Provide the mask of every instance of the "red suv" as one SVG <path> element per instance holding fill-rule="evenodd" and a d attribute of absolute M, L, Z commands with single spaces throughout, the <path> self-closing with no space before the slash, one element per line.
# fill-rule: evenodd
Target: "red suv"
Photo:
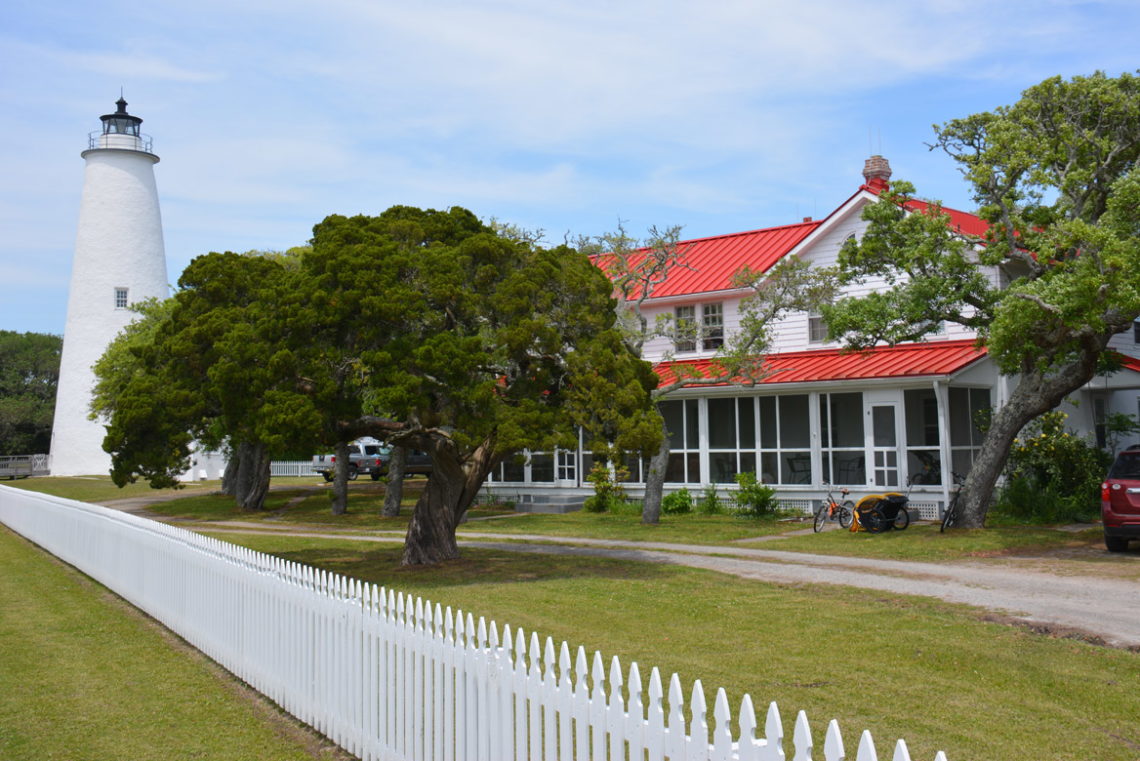
<path fill-rule="evenodd" d="M 1127 550 L 1129 539 L 1140 539 L 1140 446 L 1133 446 L 1119 453 L 1102 485 L 1101 504 L 1105 545 L 1110 552 L 1122 552 Z"/>

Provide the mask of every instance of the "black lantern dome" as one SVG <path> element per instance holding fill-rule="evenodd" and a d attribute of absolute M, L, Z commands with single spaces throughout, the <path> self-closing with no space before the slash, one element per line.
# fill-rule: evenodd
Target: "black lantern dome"
<path fill-rule="evenodd" d="M 128 114 L 126 110 L 127 103 L 122 96 L 116 103 L 118 108 L 115 113 L 101 116 L 104 135 L 119 134 L 128 135 L 136 137 L 140 137 L 140 126 L 143 120 L 138 117 Z"/>

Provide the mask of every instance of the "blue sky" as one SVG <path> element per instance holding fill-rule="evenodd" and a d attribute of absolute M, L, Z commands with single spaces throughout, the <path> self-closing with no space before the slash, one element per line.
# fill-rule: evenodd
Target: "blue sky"
<path fill-rule="evenodd" d="M 824 216 L 857 188 L 864 159 L 879 152 L 922 194 L 968 210 L 972 202 L 951 161 L 927 149 L 932 124 L 1013 102 L 1023 89 L 1049 76 L 1131 71 L 1140 66 L 1140 2 L 807 0 L 800 2 L 634 1 L 458 2 L 363 0 L 217 2 L 7 0 L 0 9 L 0 153 L 7 180 L 0 188 L 0 329 L 61 333 L 83 175 L 81 149 L 122 90 L 162 160 L 156 167 L 171 282 L 194 256 L 214 250 L 282 249 L 303 243 L 326 214 L 375 214 L 394 204 L 467 207 L 479 215 L 545 231 L 549 240 L 611 232 L 620 220 L 636 235 L 653 225 L 683 225 L 686 238 L 735 232 Z"/>

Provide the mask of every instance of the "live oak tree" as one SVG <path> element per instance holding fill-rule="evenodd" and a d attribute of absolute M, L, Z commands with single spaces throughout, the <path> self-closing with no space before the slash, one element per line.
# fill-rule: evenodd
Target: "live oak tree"
<path fill-rule="evenodd" d="M 269 486 L 270 442 L 294 441 L 307 435 L 273 404 L 281 387 L 292 382 L 274 364 L 275 347 L 254 328 L 259 310 L 264 307 L 264 289 L 283 274 L 282 264 L 274 258 L 213 253 L 196 258 L 180 277 L 176 294 L 166 301 L 143 305 L 140 319 L 130 325 L 110 346 L 96 366 L 97 385 L 92 407 L 93 413 L 104 418 L 108 429 L 103 447 L 112 455 L 112 480 L 121 485 L 141 477 L 157 488 L 177 486 L 179 475 L 188 468 L 193 447 L 229 450 L 229 464 L 224 484 L 242 510 L 261 509 Z"/>
<path fill-rule="evenodd" d="M 47 453 L 50 447 L 52 423 L 58 379 L 62 340 L 59 336 L 28 332 L 0 331 L 0 455 L 13 455 Z"/>
<path fill-rule="evenodd" d="M 584 425 L 592 436 L 621 437 L 624 447 L 656 447 L 656 427 L 644 423 L 652 414 L 647 393 L 655 382 L 649 367 L 626 350 L 614 328 L 615 316 L 609 281 L 583 255 L 565 246 L 546 250 L 529 241 L 502 237 L 462 208 L 444 212 L 395 206 L 378 217 L 330 217 L 315 228 L 312 257 L 330 268 L 358 255 L 371 263 L 356 272 L 372 293 L 356 305 L 372 337 L 360 343 L 355 361 L 369 414 L 340 422 L 345 433 L 381 435 L 391 443 L 428 452 L 434 469 L 413 511 L 405 543 L 404 564 L 431 564 L 458 556 L 455 529 L 490 473 L 503 461 L 527 449 L 538 451 L 572 443 L 578 425 Z"/>
<path fill-rule="evenodd" d="M 1026 90 L 1015 104 L 949 122 L 936 128 L 935 145 L 956 160 L 990 229 L 982 239 L 958 231 L 938 203 L 914 202 L 911 184 L 897 183 L 863 214 L 870 223 L 862 240 L 847 243 L 839 256 L 844 279 L 849 283 L 881 278 L 889 285 L 860 298 L 845 298 L 822 311 L 833 337 L 843 336 L 851 347 L 919 340 L 947 321 L 974 329 L 1000 371 L 1011 379 L 1010 397 L 992 415 L 981 447 L 959 497 L 963 526 L 980 528 L 1014 438 L 1029 421 L 1054 407 L 1094 377 L 1111 337 L 1128 329 L 1140 313 L 1140 81 L 1130 73 L 1114 78 L 1098 73 L 1088 77 L 1052 78 Z"/>

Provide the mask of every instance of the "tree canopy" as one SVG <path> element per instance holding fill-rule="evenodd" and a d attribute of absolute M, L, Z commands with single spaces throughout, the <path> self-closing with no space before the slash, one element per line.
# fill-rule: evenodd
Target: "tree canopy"
<path fill-rule="evenodd" d="M 50 447 L 52 423 L 58 381 L 62 339 L 57 335 L 0 331 L 0 455 L 10 455 L 48 453 Z"/>
<path fill-rule="evenodd" d="M 1034 417 L 1056 406 L 1093 377 L 1112 337 L 1128 329 L 1140 312 L 1140 79 L 1130 73 L 1114 78 L 1099 72 L 1089 77 L 1052 78 L 1026 90 L 1015 104 L 936 126 L 935 145 L 957 161 L 989 228 L 982 238 L 961 231 L 939 203 L 916 200 L 910 183 L 897 183 L 863 214 L 870 223 L 863 239 L 845 244 L 839 261 L 845 283 L 885 281 L 888 286 L 860 297 L 844 298 L 823 310 L 830 332 L 856 347 L 916 340 L 937 331 L 943 321 L 974 329 L 1000 371 L 1012 379 L 1012 391 L 1002 407 L 995 411 L 959 501 L 967 526 L 981 526 L 996 481 L 1015 435 Z"/>
<path fill-rule="evenodd" d="M 498 232 L 461 208 L 439 211 L 396 206 L 378 216 L 331 216 L 315 226 L 310 248 L 299 251 L 299 264 L 284 266 L 280 259 L 213 253 L 196 259 L 181 278 L 168 315 L 122 339 L 138 361 L 129 373 L 105 370 L 100 377 L 117 378 L 107 444 L 122 478 L 136 473 L 161 482 L 183 465 L 189 440 L 244 442 L 277 452 L 287 447 L 339 444 L 366 434 L 430 453 L 434 470 L 413 515 L 406 544 L 405 563 L 430 563 L 457 556 L 454 530 L 488 476 L 502 461 L 526 449 L 541 451 L 576 442 L 576 426 L 620 449 L 656 448 L 660 430 L 648 399 L 657 377 L 624 346 L 616 329 L 610 282 L 586 257 L 567 246 L 541 248 L 530 237 Z M 177 414 L 155 423 L 154 399 L 181 395 Z"/>

